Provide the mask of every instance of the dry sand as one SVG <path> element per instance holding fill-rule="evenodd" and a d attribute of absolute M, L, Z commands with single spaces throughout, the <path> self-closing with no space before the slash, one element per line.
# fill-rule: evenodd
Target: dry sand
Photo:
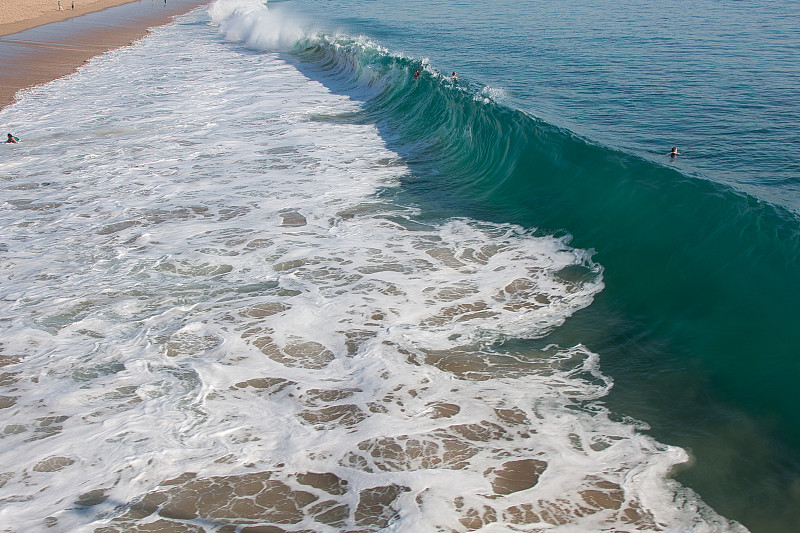
<path fill-rule="evenodd" d="M 148 28 L 166 24 L 176 15 L 187 12 L 197 6 L 205 4 L 210 0 L 190 0 L 170 1 L 168 5 L 162 0 L 137 0 L 140 7 L 133 16 L 127 14 L 123 20 L 121 15 L 114 15 L 113 10 L 106 16 L 99 16 L 96 27 L 72 31 L 53 23 L 99 11 L 122 4 L 131 3 L 131 0 L 75 0 L 74 9 L 71 0 L 61 0 L 62 10 L 58 10 L 58 0 L 0 0 L 0 108 L 13 103 L 16 93 L 20 90 L 53 80 L 71 73 L 90 58 L 115 48 L 128 45 L 146 35 Z M 36 28 L 35 38 L 24 31 Z M 45 30 L 52 27 L 52 33 Z"/>

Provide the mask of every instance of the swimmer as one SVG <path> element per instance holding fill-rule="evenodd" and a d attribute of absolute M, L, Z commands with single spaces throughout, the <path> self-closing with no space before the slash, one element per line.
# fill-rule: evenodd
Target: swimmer
<path fill-rule="evenodd" d="M 415 70 L 413 77 L 414 79 L 418 79 L 419 75 L 419 70 Z"/>
<path fill-rule="evenodd" d="M 669 153 L 670 156 L 674 158 L 675 157 L 680 154 L 679 153 L 677 147 L 672 147 L 670 152 Z"/>
<path fill-rule="evenodd" d="M 4 142 L 6 143 L 10 143 L 17 144 L 19 140 L 18 138 L 14 136 L 10 133 L 8 133 L 7 137 L 7 141 Z"/>
<path fill-rule="evenodd" d="M 453 71 L 452 76 L 451 76 L 453 80 L 454 80 L 458 79 L 457 75 L 455 71 Z"/>

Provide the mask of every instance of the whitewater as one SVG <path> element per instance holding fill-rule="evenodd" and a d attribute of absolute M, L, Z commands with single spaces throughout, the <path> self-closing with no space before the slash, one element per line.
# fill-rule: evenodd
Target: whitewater
<path fill-rule="evenodd" d="M 221 0 L 156 31 L 134 45 L 93 59 L 76 74 L 25 92 L 18 102 L 0 112 L 0 121 L 11 131 L 26 131 L 19 145 L 5 146 L 0 164 L 0 329 L 1 333 L 0 531 L 360 531 L 745 531 L 744 527 L 715 513 L 690 489 L 670 478 L 674 468 L 691 461 L 688 452 L 645 435 L 646 424 L 609 410 L 602 401 L 613 385 L 599 357 L 582 344 L 536 343 L 591 304 L 604 287 L 604 267 L 562 233 L 548 235 L 517 225 L 424 212 L 424 207 L 399 203 L 395 191 L 410 175 L 408 164 L 361 113 L 392 79 L 355 65 L 345 74 L 358 78 L 359 91 L 335 91 L 336 75 L 324 84 L 306 74 L 301 51 L 319 48 L 332 55 L 343 49 L 381 56 L 410 76 L 411 63 L 362 37 L 320 33 L 274 15 L 266 4 Z M 461 89 L 427 62 L 424 72 L 447 92 Z M 475 97 L 477 105 L 496 106 L 489 88 Z"/>

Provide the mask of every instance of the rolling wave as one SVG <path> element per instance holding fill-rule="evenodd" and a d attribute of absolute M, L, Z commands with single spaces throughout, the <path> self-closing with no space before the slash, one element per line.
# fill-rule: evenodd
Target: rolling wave
<path fill-rule="evenodd" d="M 725 185 L 670 169 L 670 160 L 653 161 L 607 148 L 502 103 L 488 86 L 468 80 L 454 79 L 427 62 L 395 54 L 364 37 L 332 36 L 320 32 L 297 39 L 288 50 L 303 71 L 334 90 L 364 102 L 364 111 L 348 119 L 378 124 L 385 142 L 405 159 L 413 175 L 406 181 L 407 192 L 436 213 L 441 206 L 461 214 L 532 226 L 545 234 L 569 233 L 575 246 L 597 250 L 597 260 L 606 267 L 608 287 L 601 296 L 623 320 L 645 322 L 650 338 L 672 357 L 698 358 L 711 381 L 737 402 L 781 415 L 783 432 L 800 442 L 800 421 L 792 408 L 792 384 L 799 376 L 792 363 L 800 335 L 789 323 L 800 294 L 800 224 L 795 214 Z"/>
<path fill-rule="evenodd" d="M 257 2 L 225 1 L 213 3 L 210 14 L 226 37 L 256 49 L 282 51 L 300 69 L 332 90 L 363 102 L 363 110 L 344 119 L 377 124 L 388 146 L 403 157 L 412 173 L 406 188 L 420 203 L 505 222 L 519 223 L 546 233 L 569 233 L 577 246 L 597 250 L 597 259 L 608 268 L 606 297 L 614 300 L 618 312 L 668 327 L 661 335 L 674 342 L 672 349 L 703 357 L 722 387 L 740 397 L 753 386 L 763 394 L 763 406 L 777 409 L 793 423 L 787 427 L 800 443 L 800 419 L 789 410 L 789 382 L 800 376 L 782 371 L 783 362 L 793 360 L 792 346 L 800 345 L 800 334 L 785 326 L 800 295 L 800 223 L 794 213 L 702 177 L 685 175 L 669 167 L 669 159 L 659 162 L 612 150 L 502 103 L 502 91 L 471 80 L 455 79 L 424 60 L 393 53 L 365 36 L 338 35 L 304 27 Z M 753 361 L 752 353 L 761 353 L 771 364 Z M 771 387 L 776 379 L 788 387 Z M 745 372 L 734 371 L 742 366 L 753 367 Z"/>
<path fill-rule="evenodd" d="M 328 118 L 376 125 L 388 147 L 402 157 L 410 172 L 398 193 L 432 217 L 456 215 L 535 228 L 542 235 L 565 235 L 572 246 L 595 251 L 594 259 L 604 267 L 604 288 L 590 307 L 552 335 L 569 337 L 565 344 L 580 342 L 601 355 L 603 368 L 618 384 L 608 402 L 621 397 L 625 412 L 661 427 L 681 428 L 667 435 L 668 442 L 714 456 L 713 442 L 706 444 L 708 419 L 721 428 L 746 423 L 757 427 L 766 448 L 800 447 L 800 417 L 795 410 L 794 389 L 800 375 L 795 356 L 800 334 L 794 324 L 800 289 L 800 221 L 796 213 L 705 177 L 678 172 L 668 159 L 647 159 L 607 147 L 505 104 L 502 90 L 468 79 L 455 79 L 423 58 L 406 57 L 362 36 L 333 34 L 285 20 L 276 9 L 268 26 L 221 25 L 226 36 L 256 49 L 280 51 L 296 68 L 332 91 L 362 102 L 361 109 L 348 115 Z M 714 461 L 701 462 L 678 478 L 700 480 Z M 277 23 L 281 39 L 256 38 Z M 684 397 L 711 396 L 718 400 L 692 403 Z M 743 446 L 737 459 L 744 461 L 750 448 Z"/>

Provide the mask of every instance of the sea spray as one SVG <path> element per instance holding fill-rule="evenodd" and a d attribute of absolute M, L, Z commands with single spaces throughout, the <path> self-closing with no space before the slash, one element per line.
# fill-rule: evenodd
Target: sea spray
<path fill-rule="evenodd" d="M 241 42 L 254 49 L 267 51 L 277 51 L 290 49 L 305 35 L 301 26 L 267 9 L 265 3 L 257 0 L 222 0 L 211 3 L 208 9 L 208 15 L 212 23 L 218 24 L 219 30 L 227 40 Z"/>

